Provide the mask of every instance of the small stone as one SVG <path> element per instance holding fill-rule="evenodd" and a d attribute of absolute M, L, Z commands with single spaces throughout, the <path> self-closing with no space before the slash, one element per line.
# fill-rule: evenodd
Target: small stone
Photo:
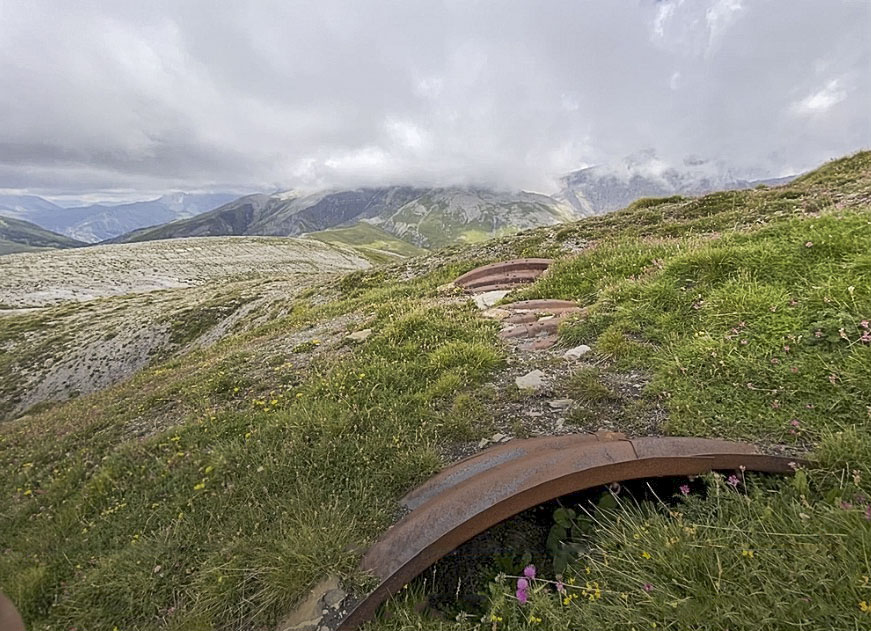
<path fill-rule="evenodd" d="M 347 596 L 347 592 L 339 588 L 331 590 L 324 595 L 323 601 L 325 606 L 335 609 L 339 607 L 341 603 Z"/>
<path fill-rule="evenodd" d="M 558 432 L 559 431 L 563 430 L 565 426 L 565 419 L 562 417 L 558 417 L 556 420 L 555 424 L 555 428 Z"/>
<path fill-rule="evenodd" d="M 543 412 L 539 411 L 530 411 L 526 414 L 531 417 L 536 418 L 543 416 Z"/>
<path fill-rule="evenodd" d="M 497 443 L 502 441 L 505 437 L 505 435 L 501 433 L 497 433 L 490 437 L 489 442 Z"/>
<path fill-rule="evenodd" d="M 496 307 L 483 311 L 481 315 L 484 317 L 499 320 L 503 320 L 507 318 L 511 315 L 510 311 Z"/>
<path fill-rule="evenodd" d="M 515 383 L 518 388 L 524 390 L 538 390 L 544 386 L 544 373 L 540 370 L 537 369 L 515 379 Z"/>
<path fill-rule="evenodd" d="M 551 409 L 558 410 L 563 410 L 568 408 L 572 406 L 574 402 L 572 399 L 559 399 L 555 400 L 551 400 L 548 404 Z"/>
<path fill-rule="evenodd" d="M 493 306 L 508 294 L 511 290 L 494 290 L 475 295 L 474 300 L 479 309 L 483 310 Z"/>
<path fill-rule="evenodd" d="M 357 331 L 346 336 L 346 340 L 347 339 L 357 342 L 361 342 L 367 339 L 372 333 L 372 329 L 367 328 Z"/>
<path fill-rule="evenodd" d="M 485 438 L 484 438 L 480 440 L 478 444 L 478 448 L 481 449 L 485 448 L 489 443 L 489 439 Z"/>
<path fill-rule="evenodd" d="M 564 354 L 564 358 L 568 360 L 576 360 L 592 350 L 590 346 L 582 344 L 578 346 L 568 350 Z"/>

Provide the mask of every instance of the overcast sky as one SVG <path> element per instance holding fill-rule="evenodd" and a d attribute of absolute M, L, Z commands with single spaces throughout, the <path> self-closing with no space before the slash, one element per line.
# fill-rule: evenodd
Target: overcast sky
<path fill-rule="evenodd" d="M 113 2 L 0 0 L 0 187 L 47 194 L 65 192 L 260 189 L 399 183 L 441 184 L 474 183 L 552 191 L 554 176 L 587 165 L 613 161 L 652 148 L 663 162 L 680 165 L 687 158 L 719 161 L 738 172 L 777 175 L 799 171 L 871 144 L 871 0 L 594 0 L 296 1 L 134 0 Z"/>

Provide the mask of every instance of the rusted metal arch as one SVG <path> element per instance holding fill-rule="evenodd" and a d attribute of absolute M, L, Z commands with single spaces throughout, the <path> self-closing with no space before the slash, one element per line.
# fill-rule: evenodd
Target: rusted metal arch
<path fill-rule="evenodd" d="M 479 293 L 499 289 L 509 289 L 521 284 L 531 283 L 547 270 L 552 263 L 552 259 L 536 258 L 524 258 L 494 263 L 474 269 L 460 276 L 454 281 L 455 285 L 463 288 L 470 293 Z"/>
<path fill-rule="evenodd" d="M 401 502 L 412 511 L 389 530 L 364 556 L 360 566 L 382 582 L 349 613 L 339 626 L 339 630 L 348 631 L 373 618 L 379 605 L 428 567 L 463 543 L 498 523 L 527 509 L 564 495 L 615 482 L 656 477 L 696 475 L 716 470 L 745 470 L 772 473 L 791 473 L 794 458 L 761 454 L 752 444 L 693 438 L 641 438 L 629 440 L 619 434 L 548 437 L 513 441 L 490 449 L 445 470 L 405 497 Z"/>

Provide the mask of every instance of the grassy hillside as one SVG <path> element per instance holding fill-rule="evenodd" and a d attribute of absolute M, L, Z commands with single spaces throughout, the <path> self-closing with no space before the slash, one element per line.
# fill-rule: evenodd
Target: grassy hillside
<path fill-rule="evenodd" d="M 426 250 L 395 237 L 373 225 L 365 222 L 360 222 L 345 228 L 336 228 L 307 234 L 306 237 L 329 243 L 347 245 L 362 249 L 364 253 L 374 256 L 387 253 L 388 259 L 398 257 L 389 257 L 390 253 L 400 257 L 410 257 L 419 256 L 426 253 Z"/>
<path fill-rule="evenodd" d="M 9 253 L 35 251 L 39 249 L 56 248 L 70 248 L 83 246 L 85 243 L 44 229 L 27 221 L 6 217 L 0 217 L 0 255 Z"/>
<path fill-rule="evenodd" d="M 453 622 L 417 612 L 423 587 L 415 583 L 391 604 L 392 617 L 371 624 L 370 629 L 664 628 L 695 629 L 865 628 L 871 621 L 871 323 L 871 152 L 833 162 L 783 188 L 720 193 L 696 199 L 643 200 L 618 213 L 526 233 L 321 282 L 273 307 L 270 321 L 180 358 L 152 364 L 124 383 L 0 426 L 0 488 L 6 509 L 0 515 L 0 582 L 34 629 L 257 629 L 271 626 L 327 574 L 339 575 L 353 589 L 372 584 L 355 570 L 360 552 L 396 519 L 398 497 L 495 430 L 517 436 L 544 431 L 519 410 L 547 407 L 542 395 L 522 393 L 503 377 L 525 360 L 498 342 L 497 327 L 445 284 L 476 265 L 513 256 L 557 257 L 552 273 L 514 297 L 575 298 L 587 312 L 561 329 L 563 344 L 588 343 L 594 351 L 569 367 L 545 353 L 535 360 L 554 375 L 547 397 L 576 399 L 567 423 L 581 432 L 607 427 L 633 434 L 685 434 L 750 439 L 775 452 L 813 451 L 817 462 L 790 479 L 705 477 L 664 502 L 628 502 L 598 512 L 578 533 L 578 555 L 557 585 L 552 567 L 540 566 L 525 605 L 514 598 L 516 576 L 495 558 L 484 611 Z M 373 333 L 360 343 L 345 334 L 366 328 Z"/>

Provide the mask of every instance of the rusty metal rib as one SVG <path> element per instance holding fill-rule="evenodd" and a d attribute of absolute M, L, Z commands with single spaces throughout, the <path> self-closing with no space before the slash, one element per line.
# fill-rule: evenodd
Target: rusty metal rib
<path fill-rule="evenodd" d="M 455 280 L 454 284 L 472 293 L 477 293 L 499 289 L 510 288 L 520 284 L 532 282 L 548 269 L 553 260 L 538 258 L 524 258 L 494 263 L 474 269 L 464 274 Z"/>
<path fill-rule="evenodd" d="M 385 533 L 363 558 L 361 567 L 382 581 L 376 589 L 357 605 L 342 622 L 339 629 L 350 631 L 374 616 L 378 606 L 433 563 L 473 537 L 496 524 L 527 509 L 566 494 L 620 481 L 656 477 L 694 475 L 716 470 L 738 469 L 774 473 L 792 473 L 791 458 L 761 454 L 751 444 L 692 438 L 641 438 L 629 440 L 618 434 L 605 435 L 573 435 L 512 441 L 467 459 L 445 470 L 401 500 L 412 512 Z"/>

